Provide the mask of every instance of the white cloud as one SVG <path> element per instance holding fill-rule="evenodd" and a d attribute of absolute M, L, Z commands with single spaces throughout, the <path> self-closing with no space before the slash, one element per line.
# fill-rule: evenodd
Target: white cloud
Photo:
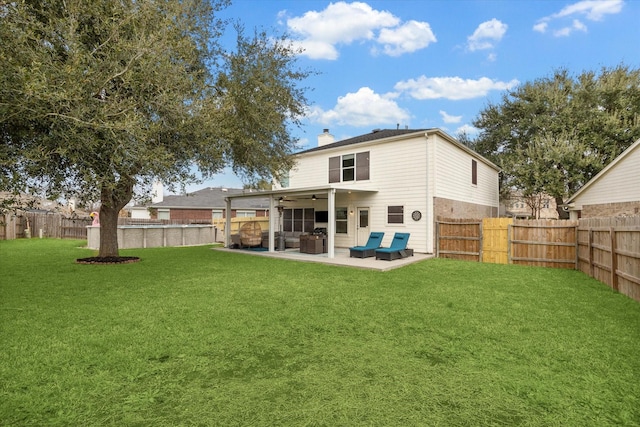
<path fill-rule="evenodd" d="M 462 116 L 453 116 L 448 114 L 444 111 L 440 109 L 439 113 L 442 117 L 443 122 L 446 123 L 458 123 L 462 120 Z"/>
<path fill-rule="evenodd" d="M 331 3 L 322 11 L 309 11 L 300 16 L 287 19 L 286 23 L 288 30 L 296 39 L 296 43 L 303 47 L 305 55 L 313 59 L 323 59 L 334 60 L 339 57 L 339 45 L 347 45 L 357 42 L 368 41 L 381 44 L 383 53 L 394 56 L 412 52 L 426 47 L 437 40 L 428 23 L 411 21 L 401 25 L 401 19 L 389 12 L 376 10 L 367 4 L 362 2 L 347 3 L 343 1 Z M 281 11 L 278 18 L 284 18 L 287 12 Z M 378 47 L 371 50 L 377 53 Z"/>
<path fill-rule="evenodd" d="M 476 128 L 468 124 L 466 124 L 456 129 L 455 134 L 456 135 L 465 134 L 469 136 L 474 136 L 478 134 L 479 134 L 479 129 Z"/>
<path fill-rule="evenodd" d="M 577 14 L 585 15 L 588 20 L 594 21 L 598 21 L 603 19 L 606 14 L 616 14 L 621 11 L 623 4 L 623 0 L 584 0 L 571 5 L 567 6 L 557 13 L 551 16 L 554 18 L 560 18 L 570 16 Z"/>
<path fill-rule="evenodd" d="M 533 28 L 533 30 L 541 33 L 545 33 L 548 27 L 548 22 L 540 22 L 536 24 L 535 24 Z"/>
<path fill-rule="evenodd" d="M 514 87 L 520 82 L 514 79 L 508 82 L 495 81 L 486 77 L 475 80 L 469 79 L 463 79 L 459 77 L 427 77 L 423 75 L 416 79 L 397 82 L 394 88 L 398 91 L 406 92 L 412 97 L 419 100 L 444 98 L 451 100 L 471 99 L 486 96 L 490 90 L 506 90 Z"/>
<path fill-rule="evenodd" d="M 426 47 L 431 43 L 437 40 L 428 23 L 415 21 L 412 20 L 400 26 L 392 29 L 384 28 L 380 31 L 377 41 L 384 46 L 384 53 L 390 56 L 398 56 L 406 53 L 410 53 Z"/>
<path fill-rule="evenodd" d="M 491 20 L 481 23 L 471 36 L 468 37 L 468 47 L 471 51 L 487 49 L 493 48 L 496 42 L 500 41 L 503 37 L 507 30 L 508 26 L 495 18 Z"/>
<path fill-rule="evenodd" d="M 587 28 L 582 22 L 578 20 L 574 20 L 571 26 L 564 27 L 559 30 L 554 31 L 554 36 L 558 37 L 567 36 L 568 36 L 575 31 L 581 31 L 586 32 Z"/>
<path fill-rule="evenodd" d="M 291 41 L 292 47 L 303 50 L 303 55 L 307 56 L 311 59 L 318 59 L 335 60 L 339 58 L 339 53 L 333 44 L 318 40 L 307 39 L 302 41 Z"/>
<path fill-rule="evenodd" d="M 394 96 L 384 96 L 376 93 L 371 89 L 367 87 L 362 87 L 355 93 L 349 93 L 344 96 L 338 98 L 336 105 L 331 110 L 325 111 L 318 107 L 312 108 L 308 117 L 313 121 L 325 125 L 337 125 L 364 126 L 388 124 L 404 123 L 408 122 L 410 115 L 407 111 L 399 107 L 396 102 L 391 99 Z"/>
<path fill-rule="evenodd" d="M 558 12 L 546 17 L 541 18 L 533 27 L 533 30 L 541 33 L 545 33 L 549 27 L 549 23 L 556 20 L 563 21 L 567 18 L 571 18 L 577 16 L 584 16 L 587 20 L 594 21 L 601 21 L 607 15 L 620 13 L 624 4 L 623 0 L 584 0 L 565 7 Z M 576 31 L 587 31 L 587 26 L 577 19 L 573 19 L 572 24 L 553 31 L 553 33 L 556 37 L 567 36 Z"/>

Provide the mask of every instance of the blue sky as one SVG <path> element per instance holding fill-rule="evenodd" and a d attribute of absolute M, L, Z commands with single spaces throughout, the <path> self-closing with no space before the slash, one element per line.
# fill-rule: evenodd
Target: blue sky
<path fill-rule="evenodd" d="M 327 128 L 339 140 L 366 133 L 376 128 L 440 128 L 454 136 L 462 131 L 475 135 L 471 122 L 489 102 L 499 102 L 503 93 L 519 84 L 551 75 L 554 69 L 565 68 L 574 73 L 625 64 L 634 68 L 640 67 L 640 0 L 573 1 L 549 0 L 497 0 L 493 1 L 459 0 L 318 1 L 312 0 L 272 1 L 268 0 L 237 0 L 220 14 L 225 18 L 240 19 L 248 33 L 255 27 L 288 33 L 295 44 L 305 49 L 299 61 L 299 67 L 313 69 L 319 73 L 303 83 L 311 89 L 307 94 L 310 105 L 309 114 L 303 121 L 303 128 L 293 133 L 300 139 L 300 150 L 317 145 L 317 135 Z M 187 187 L 189 191 L 208 186 L 242 187 L 242 183 L 228 171 L 203 184 Z"/>

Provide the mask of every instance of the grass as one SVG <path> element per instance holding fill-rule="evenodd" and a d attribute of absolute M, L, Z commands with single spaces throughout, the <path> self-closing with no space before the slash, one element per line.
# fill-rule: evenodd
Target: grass
<path fill-rule="evenodd" d="M 121 251 L 123 255 L 141 256 L 137 264 L 100 266 L 74 264 L 76 258 L 91 256 L 91 251 L 79 248 L 83 241 L 34 240 L 0 241 L 0 425 L 33 426 L 356 426 L 573 426 L 640 425 L 640 304 L 577 271 L 471 263 L 434 259 L 385 273 L 213 251 L 207 247 L 165 248 Z"/>

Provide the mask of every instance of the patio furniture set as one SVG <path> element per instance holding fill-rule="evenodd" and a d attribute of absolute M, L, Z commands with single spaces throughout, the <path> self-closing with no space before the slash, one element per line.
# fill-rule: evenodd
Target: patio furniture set
<path fill-rule="evenodd" d="M 413 249 L 408 249 L 407 246 L 410 233 L 395 233 L 391 245 L 385 248 L 381 247 L 384 232 L 371 232 L 367 243 L 363 246 L 350 247 L 350 257 L 366 258 L 375 256 L 378 261 L 378 259 L 391 261 L 392 260 L 404 258 L 414 255 Z"/>
<path fill-rule="evenodd" d="M 392 260 L 404 258 L 414 255 L 413 250 L 406 247 L 411 233 L 402 233 L 396 232 L 389 247 L 382 247 L 382 241 L 384 236 L 384 232 L 371 232 L 366 244 L 362 246 L 356 246 L 349 248 L 350 253 L 350 257 L 365 258 L 374 256 L 378 259 L 391 261 Z M 297 236 L 293 246 L 285 245 L 285 247 L 299 247 L 301 253 L 314 254 L 327 253 L 327 241 L 325 229 L 316 229 L 318 230 L 312 234 L 301 234 Z M 257 222 L 248 222 L 241 227 L 238 235 L 231 237 L 238 242 L 234 242 L 234 247 L 252 247 L 268 245 L 268 235 L 265 236 Z"/>

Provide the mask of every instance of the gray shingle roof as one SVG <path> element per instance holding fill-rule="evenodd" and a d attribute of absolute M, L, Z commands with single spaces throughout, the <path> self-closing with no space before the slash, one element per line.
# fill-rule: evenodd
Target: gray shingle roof
<path fill-rule="evenodd" d="M 226 204 L 225 197 L 234 194 L 241 194 L 248 190 L 236 189 L 224 189 L 219 187 L 215 188 L 209 187 L 184 195 L 172 195 L 164 196 L 164 201 L 150 205 L 154 208 L 171 208 L 194 209 L 226 209 Z M 245 199 L 234 199 L 232 206 L 233 209 L 269 209 L 269 202 L 268 198 L 247 198 Z"/>
<path fill-rule="evenodd" d="M 312 148 L 301 152 L 297 154 L 309 153 L 326 149 L 336 148 L 349 145 L 397 136 L 419 132 L 425 132 L 432 129 L 382 129 L 378 130 L 375 130 L 370 133 L 350 138 L 325 145 Z"/>

